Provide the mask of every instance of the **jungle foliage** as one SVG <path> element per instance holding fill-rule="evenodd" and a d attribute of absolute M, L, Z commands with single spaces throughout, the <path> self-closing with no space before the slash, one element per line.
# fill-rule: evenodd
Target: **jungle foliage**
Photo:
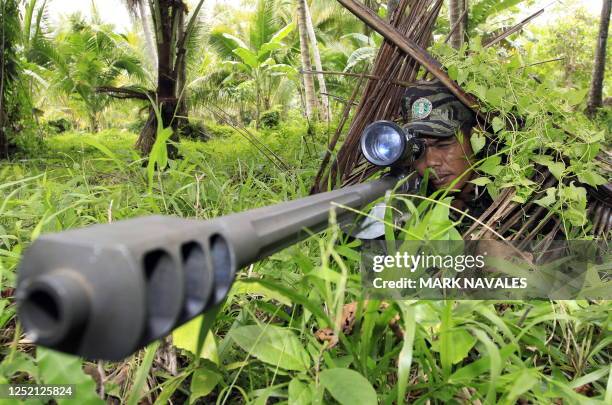
<path fill-rule="evenodd" d="M 78 403 L 183 403 L 252 404 L 533 403 L 612 404 L 612 307 L 608 301 L 364 301 L 359 272 L 360 242 L 348 238 L 335 226 L 240 272 L 204 343 L 197 340 L 204 318 L 197 318 L 123 362 L 90 362 L 31 345 L 15 316 L 14 291 L 17 267 L 24 249 L 41 234 L 153 214 L 204 219 L 307 196 L 331 137 L 359 79 L 344 74 L 368 73 L 382 39 L 332 1 L 315 0 L 308 3 L 323 70 L 338 73 L 325 76 L 334 120 L 306 120 L 295 0 L 249 1 L 239 7 L 221 3 L 190 21 L 200 2 L 128 1 L 135 26 L 125 33 L 93 16 L 73 14 L 51 23 L 52 0 L 0 0 L 0 223 L 0 383 L 75 383 Z M 458 50 L 442 43 L 451 30 L 444 9 L 433 33 L 434 44 L 430 51 L 441 61 L 452 79 L 481 100 L 493 123 L 471 139 L 475 151 L 493 145 L 497 151 L 478 162 L 476 183 L 494 196 L 510 187 L 516 188 L 515 201 L 524 202 L 538 190 L 532 179 L 536 165 L 546 167 L 559 181 L 536 204 L 562 219 L 565 236 L 589 240 L 592 226 L 587 214 L 585 185 L 597 186 L 610 181 L 610 176 L 594 158 L 610 147 L 612 115 L 609 104 L 591 118 L 584 116 L 598 20 L 582 11 L 557 10 L 559 18 L 544 27 L 534 22 L 491 49 L 481 46 L 490 34 L 512 25 L 534 1 L 469 1 L 466 43 Z M 167 21 L 154 13 L 173 3 L 185 5 L 165 33 L 185 33 L 183 61 L 177 63 L 176 54 L 164 56 L 179 83 L 170 96 L 173 107 L 169 114 L 159 97 L 159 67 L 150 60 L 165 47 L 147 50 Z M 415 214 L 404 230 L 421 238 L 459 239 L 458 222 L 451 219 L 447 197 L 405 202 Z M 149 155 L 133 147 L 145 127 L 152 136 Z M 366 1 L 381 17 L 387 17 L 387 1 Z M 610 71 L 608 67 L 603 93 L 610 96 Z M 177 118 L 187 121 L 181 131 L 174 131 Z M 141 18 L 151 21 L 148 39 Z M 168 155 L 167 144 L 177 149 Z"/>

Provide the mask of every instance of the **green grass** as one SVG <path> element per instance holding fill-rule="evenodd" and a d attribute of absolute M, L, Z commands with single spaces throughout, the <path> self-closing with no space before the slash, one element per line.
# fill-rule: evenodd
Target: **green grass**
<path fill-rule="evenodd" d="M 242 271 L 216 321 L 200 355 L 195 355 L 201 317 L 172 334 L 179 363 L 176 375 L 162 368 L 166 363 L 153 353 L 156 346 L 120 363 L 104 363 L 105 393 L 123 402 L 136 403 L 145 396 L 164 404 L 170 397 L 176 403 L 199 398 L 204 403 L 365 403 L 374 395 L 379 403 L 390 404 L 406 401 L 417 403 L 515 403 L 519 398 L 534 403 L 551 403 L 561 398 L 564 404 L 612 403 L 612 378 L 610 374 L 612 311 L 608 302 L 564 301 L 553 302 L 431 301 L 404 301 L 382 306 L 376 300 L 359 304 L 353 330 L 345 335 L 339 330 L 339 344 L 328 350 L 313 334 L 341 318 L 343 306 L 363 297 L 357 272 L 358 246 L 345 240 L 334 226 L 327 231 Z M 74 133 L 48 138 L 45 153 L 29 160 L 0 164 L 0 267 L 3 292 L 14 286 L 15 269 L 24 248 L 39 234 L 155 213 L 203 219 L 296 198 L 306 195 L 320 160 L 322 138 L 308 152 L 302 139 L 307 131 L 297 124 L 258 134 L 292 168 L 287 172 L 280 171 L 237 134 L 203 143 L 184 141 L 179 148 L 184 159 L 172 162 L 166 171 L 155 175 L 152 193 L 148 193 L 147 170 L 132 149 L 136 135 L 127 132 L 109 131 L 96 135 Z M 94 383 L 81 366 L 95 374 L 95 365 L 19 342 L 20 330 L 14 323 L 14 303 L 8 292 L 0 302 L 2 338 L 0 381 L 77 382 L 80 403 L 95 403 Z M 439 233 L 439 229 L 422 229 L 423 235 Z M 395 329 L 388 325 L 399 314 Z M 54 371 L 53 363 L 67 366 Z"/>

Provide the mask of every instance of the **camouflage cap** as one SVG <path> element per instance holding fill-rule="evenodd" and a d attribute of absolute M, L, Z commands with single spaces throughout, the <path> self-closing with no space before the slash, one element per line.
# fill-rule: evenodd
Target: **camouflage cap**
<path fill-rule="evenodd" d="M 407 123 L 404 128 L 414 132 L 417 136 L 421 135 L 437 137 L 445 137 L 454 136 L 459 129 L 466 126 L 473 126 L 475 122 L 475 113 L 459 101 L 440 81 L 434 81 L 418 81 L 406 90 L 402 100 L 402 114 Z"/>

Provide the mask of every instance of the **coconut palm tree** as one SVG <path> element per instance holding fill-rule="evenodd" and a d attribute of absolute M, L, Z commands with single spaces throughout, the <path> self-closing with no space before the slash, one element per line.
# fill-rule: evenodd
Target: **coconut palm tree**
<path fill-rule="evenodd" d="M 108 95 L 99 92 L 98 89 L 114 86 L 122 75 L 126 74 L 138 80 L 143 80 L 144 74 L 140 62 L 132 53 L 124 37 L 113 32 L 112 25 L 102 24 L 94 14 L 94 19 L 89 23 L 79 14 L 74 14 L 69 17 L 68 24 L 61 28 L 55 38 L 53 51 L 48 51 L 47 55 L 53 62 L 54 68 L 51 72 L 54 89 L 60 93 L 77 100 L 88 116 L 91 131 L 95 132 L 99 131 L 99 122 L 100 114 L 110 101 Z"/>
<path fill-rule="evenodd" d="M 297 70 L 287 63 L 281 63 L 286 60 L 290 49 L 284 42 L 295 29 L 295 23 L 289 23 L 283 26 L 276 13 L 276 1 L 269 1 L 259 0 L 254 11 L 244 23 L 243 27 L 224 25 L 217 26 L 210 32 L 209 41 L 221 60 L 221 68 L 225 75 L 217 73 L 217 77 L 222 79 L 224 84 L 234 89 L 234 94 L 243 94 L 252 88 L 255 105 L 255 119 L 257 126 L 262 112 L 271 108 L 274 96 L 281 83 L 295 80 L 297 76 Z"/>
<path fill-rule="evenodd" d="M 297 18 L 300 42 L 300 50 L 302 65 L 302 70 L 308 72 L 312 71 L 312 66 L 310 50 L 310 45 L 307 20 L 308 20 L 306 0 L 296 0 L 297 6 Z M 313 119 L 318 108 L 313 77 L 309 72 L 303 75 L 306 115 L 309 120 Z"/>
<path fill-rule="evenodd" d="M 593 115 L 597 108 L 601 107 L 603 103 L 603 86 L 606 61 L 606 51 L 612 4 L 612 0 L 602 0 L 602 7 L 599 32 L 595 52 L 595 58 L 592 77 L 593 77 L 589 94 L 587 112 L 589 115 Z"/>
<path fill-rule="evenodd" d="M 323 71 L 322 61 L 318 42 L 315 31 L 309 6 L 307 2 L 304 3 L 307 30 L 313 57 L 314 66 L 318 72 Z M 319 73 L 316 75 L 319 86 L 319 90 L 321 97 L 321 118 L 324 120 L 331 120 L 331 112 L 325 77 L 323 73 Z"/>
<path fill-rule="evenodd" d="M 466 4 L 467 0 L 449 0 L 449 14 L 450 26 L 454 29 L 451 35 L 450 42 L 455 49 L 459 49 L 462 45 L 467 28 L 465 24 L 466 19 L 464 17 L 466 16 L 464 12 L 466 8 Z"/>
<path fill-rule="evenodd" d="M 153 99 L 159 108 L 162 123 L 158 123 L 154 108 L 150 108 L 149 118 L 141 132 L 136 145 L 143 155 L 148 155 L 152 148 L 158 132 L 157 128 L 160 124 L 165 128 L 171 127 L 173 134 L 172 138 L 177 142 L 179 136 L 178 131 L 180 124 L 186 122 L 187 116 L 186 105 L 180 101 L 184 98 L 186 83 L 186 64 L 189 50 L 187 46 L 197 31 L 198 19 L 204 0 L 199 0 L 191 13 L 186 2 L 179 0 L 148 0 L 147 4 L 149 9 L 157 50 L 157 75 L 155 91 L 144 91 L 132 88 L 109 88 L 101 89 L 117 97 L 124 98 L 133 98 L 145 100 Z M 133 14 L 138 14 L 145 0 L 124 0 L 128 8 Z M 170 156 L 175 156 L 176 149 L 169 147 Z M 148 18 L 144 15 L 139 14 L 143 18 Z"/>

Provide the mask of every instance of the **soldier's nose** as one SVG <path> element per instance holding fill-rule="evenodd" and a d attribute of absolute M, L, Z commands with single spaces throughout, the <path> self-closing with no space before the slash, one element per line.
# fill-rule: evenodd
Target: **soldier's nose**
<path fill-rule="evenodd" d="M 441 160 L 438 154 L 433 151 L 430 148 L 425 151 L 425 157 L 424 155 L 426 166 L 430 168 L 434 168 L 434 169 L 441 166 Z"/>

